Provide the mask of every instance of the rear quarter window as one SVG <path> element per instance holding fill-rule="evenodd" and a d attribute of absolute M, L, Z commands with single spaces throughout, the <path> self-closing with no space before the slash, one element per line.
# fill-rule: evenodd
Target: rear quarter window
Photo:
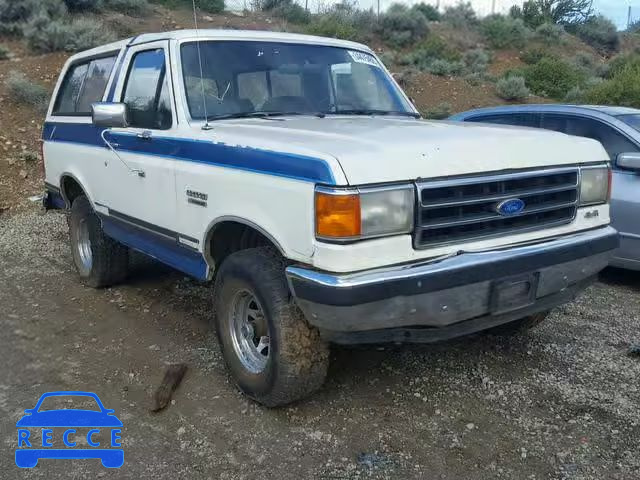
<path fill-rule="evenodd" d="M 91 104 L 102 100 L 105 90 L 116 60 L 117 54 L 93 59 L 72 65 L 65 75 L 54 104 L 53 115 L 91 116 Z"/>

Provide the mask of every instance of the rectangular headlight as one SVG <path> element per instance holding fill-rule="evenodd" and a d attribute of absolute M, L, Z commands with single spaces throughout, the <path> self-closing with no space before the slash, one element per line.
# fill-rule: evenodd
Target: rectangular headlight
<path fill-rule="evenodd" d="M 610 183 L 611 179 L 610 174 L 610 169 L 607 167 L 581 167 L 580 203 L 581 206 L 605 203 L 609 200 Z"/>
<path fill-rule="evenodd" d="M 401 186 L 399 187 L 383 187 L 379 189 L 367 190 L 362 190 L 360 194 L 361 212 L 361 230 L 362 236 L 367 237 L 394 234 L 407 233 L 411 231 L 413 226 L 413 211 L 415 200 L 413 186 Z"/>
<path fill-rule="evenodd" d="M 328 240 L 347 241 L 389 235 L 408 233 L 413 230 L 415 194 L 413 185 L 401 185 L 368 188 L 334 189 L 322 187 L 317 187 L 315 195 L 316 235 L 320 239 Z"/>

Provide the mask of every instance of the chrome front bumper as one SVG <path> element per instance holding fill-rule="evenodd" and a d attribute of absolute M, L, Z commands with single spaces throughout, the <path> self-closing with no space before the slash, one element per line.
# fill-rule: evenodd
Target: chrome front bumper
<path fill-rule="evenodd" d="M 286 271 L 290 288 L 309 322 L 319 328 L 325 337 L 344 343 L 369 343 L 365 340 L 349 340 L 346 334 L 379 331 L 401 328 L 436 330 L 448 329 L 454 333 L 445 337 L 461 335 L 517 319 L 569 301 L 593 279 L 598 272 L 608 265 L 613 250 L 618 246 L 618 233 L 610 226 L 541 242 L 482 252 L 464 252 L 450 257 L 413 264 L 349 274 L 334 274 L 316 271 L 302 266 L 289 266 Z M 496 290 L 525 289 L 529 290 L 513 304 L 496 301 Z M 392 335 L 388 338 L 398 342 L 398 335 Z M 412 336 L 402 333 L 401 338 Z"/>

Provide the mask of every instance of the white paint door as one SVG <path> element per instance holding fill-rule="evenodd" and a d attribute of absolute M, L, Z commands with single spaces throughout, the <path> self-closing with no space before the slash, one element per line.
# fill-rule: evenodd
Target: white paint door
<path fill-rule="evenodd" d="M 125 129 L 112 129 L 105 135 L 115 150 L 105 170 L 106 180 L 111 187 L 105 201 L 113 215 L 122 214 L 149 225 L 169 229 L 175 225 L 176 209 L 174 162 L 171 158 L 172 143 L 170 139 L 178 125 L 173 107 L 173 89 L 169 71 L 168 42 L 162 41 L 136 46 L 127 51 L 114 100 L 128 104 L 129 127 Z"/>

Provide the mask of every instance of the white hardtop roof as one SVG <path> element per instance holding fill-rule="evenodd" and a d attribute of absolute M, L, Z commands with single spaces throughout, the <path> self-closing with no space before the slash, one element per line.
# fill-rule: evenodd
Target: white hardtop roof
<path fill-rule="evenodd" d="M 148 33 L 100 46 L 71 56 L 70 61 L 80 58 L 97 55 L 122 48 L 128 45 L 136 45 L 163 40 L 175 40 L 179 41 L 190 40 L 250 40 L 270 42 L 295 43 L 311 44 L 340 47 L 367 51 L 371 51 L 367 46 L 359 43 L 331 38 L 291 33 L 251 30 L 215 29 L 200 29 L 198 33 L 194 30 L 179 30 L 155 33 Z"/>

